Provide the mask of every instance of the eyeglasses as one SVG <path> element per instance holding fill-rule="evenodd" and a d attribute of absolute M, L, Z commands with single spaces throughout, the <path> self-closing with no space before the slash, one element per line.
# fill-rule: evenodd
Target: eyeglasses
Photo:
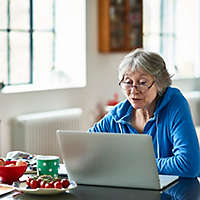
<path fill-rule="evenodd" d="M 135 88 L 142 93 L 146 92 L 148 90 L 152 87 L 155 82 L 154 80 L 151 84 L 151 85 L 148 86 L 146 83 L 143 83 L 136 85 L 131 84 L 133 83 L 125 82 L 122 81 L 118 84 L 122 87 L 121 88 L 127 91 L 132 90 L 130 89 Z"/>

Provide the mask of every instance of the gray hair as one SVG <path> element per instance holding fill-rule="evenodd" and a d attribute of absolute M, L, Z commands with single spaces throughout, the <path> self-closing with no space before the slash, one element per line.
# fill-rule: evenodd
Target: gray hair
<path fill-rule="evenodd" d="M 133 72 L 136 68 L 139 68 L 143 70 L 152 76 L 155 80 L 156 85 L 158 90 L 158 93 L 160 96 L 165 92 L 166 88 L 172 84 L 171 75 L 168 73 L 165 62 L 161 56 L 156 53 L 144 50 L 144 49 L 139 48 L 127 54 L 121 62 L 119 66 L 119 80 L 122 81 L 125 73 L 130 67 Z"/>

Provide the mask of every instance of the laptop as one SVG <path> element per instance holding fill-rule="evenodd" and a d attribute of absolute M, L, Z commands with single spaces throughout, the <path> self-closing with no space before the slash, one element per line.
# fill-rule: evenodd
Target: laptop
<path fill-rule="evenodd" d="M 158 175 L 157 169 L 151 136 L 142 134 L 127 134 L 105 133 L 91 133 L 82 131 L 68 130 L 57 130 L 56 133 L 61 154 L 65 166 L 68 173 L 69 179 L 76 181 L 79 184 L 94 185 L 107 186 L 120 187 L 137 188 L 157 190 L 161 190 L 174 183 L 178 178 L 178 176 L 162 175 Z"/>

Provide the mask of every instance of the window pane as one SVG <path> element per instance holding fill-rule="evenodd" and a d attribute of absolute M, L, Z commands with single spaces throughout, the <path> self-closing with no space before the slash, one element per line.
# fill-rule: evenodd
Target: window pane
<path fill-rule="evenodd" d="M 163 35 L 162 38 L 162 44 L 163 48 L 161 53 L 166 63 L 166 65 L 168 69 L 170 74 L 174 74 L 175 72 L 175 42 L 174 38 L 168 35 Z"/>
<path fill-rule="evenodd" d="M 173 33 L 175 32 L 174 28 L 175 30 L 175 5 L 174 1 L 164 0 L 163 0 L 162 17 L 163 17 L 162 22 L 162 31 L 165 33 Z"/>
<path fill-rule="evenodd" d="M 0 29 L 6 29 L 7 27 L 7 22 L 8 24 L 7 17 L 7 0 L 0 0 Z"/>
<path fill-rule="evenodd" d="M 57 84 L 61 86 L 70 80 L 75 84 L 85 84 L 85 0 L 68 1 L 64 0 L 0 0 L 0 68 L 1 72 L 0 77 L 3 81 L 10 85 L 28 83 L 41 84 L 45 81 L 48 86 Z M 33 19 L 33 32 L 29 32 L 31 20 L 29 19 Z M 56 32 L 57 42 L 55 39 L 54 30 Z M 55 60 L 57 56 L 57 64 L 55 67 Z M 57 13 L 59 16 L 55 23 Z M 59 30 L 55 30 L 58 25 Z M 32 7 L 29 6 L 32 1 Z M 33 33 L 32 38 L 29 36 Z M 32 18 L 30 18 L 30 14 L 32 14 Z M 77 27 L 73 27 L 75 23 Z M 73 63 L 75 59 L 77 63 Z M 79 58 L 77 61 L 77 54 Z M 60 81 L 61 77 L 63 81 Z M 54 48 L 60 46 L 56 49 Z"/>
<path fill-rule="evenodd" d="M 74 81 L 74 83 L 80 83 L 80 81 L 85 81 L 85 67 L 86 63 L 85 56 L 86 51 L 85 46 L 85 39 L 86 35 L 85 24 L 85 0 L 70 1 L 70 7 L 68 1 L 64 0 L 56 1 L 56 69 L 64 73 L 68 76 L 70 80 Z M 63 18 L 66 24 L 63 26 Z M 73 15 L 73 21 L 71 19 Z"/>
<path fill-rule="evenodd" d="M 199 68 L 199 64 L 195 62 L 197 58 L 199 61 L 199 53 L 198 49 L 199 43 L 199 35 L 197 35 L 199 26 L 199 17 L 197 13 L 199 13 L 196 8 L 197 8 L 197 1 L 195 0 L 191 0 L 189 1 L 177 1 L 176 10 L 176 64 L 178 68 L 177 75 L 178 76 L 186 77 L 199 76 L 200 74 L 195 73 L 195 67 Z"/>
<path fill-rule="evenodd" d="M 143 12 L 144 16 L 144 47 L 155 51 L 161 54 L 165 59 L 168 68 L 170 73 L 175 75 L 176 78 L 182 77 L 180 78 L 186 77 L 199 76 L 200 71 L 199 64 L 199 23 L 199 0 L 182 1 L 156 0 L 143 0 L 144 4 Z"/>
<path fill-rule="evenodd" d="M 160 50 L 160 34 L 144 34 L 143 39 L 143 43 L 145 48 L 152 51 L 159 52 Z"/>
<path fill-rule="evenodd" d="M 29 25 L 29 0 L 10 0 L 10 28 L 13 29 L 24 29 L 28 30 L 30 26 Z"/>
<path fill-rule="evenodd" d="M 4 81 L 2 82 L 7 83 L 7 33 L 1 32 L 0 33 L 0 82 Z"/>
<path fill-rule="evenodd" d="M 28 33 L 16 32 L 11 32 L 10 35 L 10 82 L 11 84 L 22 83 L 26 83 L 30 82 L 30 51 L 29 47 L 30 43 L 29 39 L 29 35 Z"/>
<path fill-rule="evenodd" d="M 160 32 L 160 0 L 143 0 L 143 32 L 146 34 L 153 33 L 159 34 Z"/>
<path fill-rule="evenodd" d="M 45 79 L 47 74 L 46 73 L 52 70 L 53 66 L 53 33 L 43 32 L 35 32 L 33 35 L 34 46 L 33 50 L 34 48 L 34 75 L 36 75 L 38 80 L 38 76 L 40 76 L 40 78 Z"/>
<path fill-rule="evenodd" d="M 53 27 L 53 0 L 34 0 L 33 3 L 33 25 L 34 29 L 43 29 L 41 30 L 48 29 L 52 29 Z"/>

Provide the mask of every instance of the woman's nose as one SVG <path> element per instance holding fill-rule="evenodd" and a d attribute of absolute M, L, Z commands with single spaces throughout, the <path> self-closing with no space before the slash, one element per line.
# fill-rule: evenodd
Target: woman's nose
<path fill-rule="evenodd" d="M 132 86 L 130 90 L 130 93 L 138 93 L 139 92 L 137 88 L 137 86 L 133 85 Z"/>

